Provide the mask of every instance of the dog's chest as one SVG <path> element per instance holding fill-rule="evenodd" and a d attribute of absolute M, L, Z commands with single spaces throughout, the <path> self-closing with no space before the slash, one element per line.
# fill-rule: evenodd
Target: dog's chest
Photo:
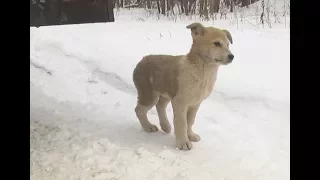
<path fill-rule="evenodd" d="M 199 102 L 207 98 L 211 93 L 213 89 L 216 79 L 216 72 L 214 71 L 212 72 L 203 72 L 200 74 L 199 75 L 194 87 L 194 91 L 193 98 L 194 96 L 194 101 Z"/>
<path fill-rule="evenodd" d="M 202 82 L 201 80 L 199 84 L 198 88 L 199 86 L 199 91 L 201 92 L 202 96 L 203 97 L 200 97 L 202 100 L 208 97 L 211 93 L 213 89 L 215 82 L 216 78 L 215 74 L 212 73 L 212 74 L 205 76 L 204 75 Z"/>

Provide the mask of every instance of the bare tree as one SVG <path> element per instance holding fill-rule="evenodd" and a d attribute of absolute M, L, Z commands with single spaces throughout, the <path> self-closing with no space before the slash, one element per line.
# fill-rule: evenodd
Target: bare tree
<path fill-rule="evenodd" d="M 116 2 L 115 3 L 116 7 L 120 7 L 120 3 L 119 0 L 115 0 Z"/>
<path fill-rule="evenodd" d="M 171 5 L 170 0 L 166 0 L 167 10 L 168 11 L 172 10 L 171 9 Z"/>
<path fill-rule="evenodd" d="M 170 16 L 168 14 L 175 15 L 174 6 L 177 5 L 179 14 L 184 14 L 188 16 L 191 15 L 198 14 L 202 18 L 207 20 L 212 17 L 213 19 L 217 19 L 218 12 L 220 15 L 220 19 L 224 17 L 226 19 L 229 12 L 236 14 L 235 7 L 247 7 L 251 4 L 260 0 L 112 0 L 116 7 L 135 8 L 137 7 L 150 9 L 150 10 L 154 9 L 160 14 Z M 266 5 L 264 0 L 261 0 L 263 5 L 262 14 L 260 10 L 259 15 L 256 17 L 257 23 L 261 23 L 263 24 L 267 23 L 271 22 L 269 15 L 269 13 L 275 13 L 272 6 Z M 278 15 L 274 15 L 274 17 L 279 19 Z M 275 20 L 278 22 L 279 20 Z"/>
<path fill-rule="evenodd" d="M 156 0 L 157 4 L 158 13 L 160 14 L 161 12 L 160 4 L 160 0 Z"/>
<path fill-rule="evenodd" d="M 161 10 L 161 14 L 165 15 L 166 9 L 164 8 L 166 8 L 165 4 L 165 0 L 160 0 Z"/>
<path fill-rule="evenodd" d="M 236 0 L 229 0 L 230 4 L 230 12 L 233 12 L 234 8 L 234 1 Z"/>
<path fill-rule="evenodd" d="M 264 0 L 262 0 L 262 4 L 261 2 L 262 6 L 262 12 L 260 17 L 260 21 L 262 24 L 263 26 L 264 24 L 264 13 L 265 7 Z"/>
<path fill-rule="evenodd" d="M 208 0 L 209 10 L 209 14 L 212 16 L 214 12 L 214 0 Z"/>
<path fill-rule="evenodd" d="M 147 8 L 150 9 L 151 9 L 151 0 L 146 0 Z"/>
<path fill-rule="evenodd" d="M 214 2 L 213 7 L 214 5 L 213 9 L 214 13 L 218 13 L 219 11 L 220 6 L 219 8 L 220 4 L 220 0 L 214 0 Z"/>
<path fill-rule="evenodd" d="M 174 11 L 174 7 L 175 3 L 174 5 L 174 0 L 169 0 L 169 4 L 171 7 L 173 16 L 175 14 Z"/>
<path fill-rule="evenodd" d="M 249 8 L 248 7 L 250 0 L 242 0 L 241 7 L 247 6 L 245 7 Z"/>
<path fill-rule="evenodd" d="M 204 0 L 204 9 L 203 10 L 205 19 L 208 20 L 209 20 L 208 11 L 208 0 Z M 211 0 L 209 0 L 209 1 L 210 1 Z"/>
<path fill-rule="evenodd" d="M 204 0 L 199 0 L 199 12 L 201 18 L 203 15 L 204 4 Z"/>
<path fill-rule="evenodd" d="M 189 0 L 184 0 L 183 3 L 184 8 L 185 12 L 186 15 L 190 15 L 189 14 L 188 4 Z"/>
<path fill-rule="evenodd" d="M 185 13 L 183 4 L 185 3 L 183 2 L 187 0 L 178 0 L 180 5 L 181 13 Z"/>

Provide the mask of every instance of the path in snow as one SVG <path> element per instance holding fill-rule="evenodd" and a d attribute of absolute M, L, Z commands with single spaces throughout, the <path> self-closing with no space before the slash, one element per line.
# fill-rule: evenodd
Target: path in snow
<path fill-rule="evenodd" d="M 122 23 L 53 27 L 44 27 L 37 29 L 31 29 L 30 83 L 31 119 L 30 133 L 31 153 L 31 180 L 68 179 L 208 179 L 227 180 L 289 180 L 289 174 L 289 68 L 289 40 L 285 32 L 263 33 L 254 31 L 240 32 L 232 30 L 235 42 L 232 48 L 237 59 L 232 65 L 221 68 L 214 93 L 202 104 L 198 114 L 195 129 L 201 136 L 201 141 L 194 144 L 192 151 L 184 152 L 174 149 L 174 135 L 160 132 L 150 134 L 143 132 L 133 110 L 136 103 L 135 90 L 131 79 L 133 68 L 143 55 L 153 52 L 172 54 L 187 52 L 191 43 L 190 34 L 182 28 L 184 24 L 171 24 L 170 35 L 159 38 L 159 32 L 167 32 L 169 27 L 153 23 L 127 23 Z M 149 114 L 150 120 L 159 125 L 156 110 L 152 109 Z M 172 109 L 168 107 L 168 117 L 172 120 Z M 125 34 L 118 29 L 134 29 Z M 244 51 L 244 47 L 250 49 L 250 53 Z M 110 40 L 114 43 L 110 47 Z M 182 44 L 178 48 L 175 44 Z"/>

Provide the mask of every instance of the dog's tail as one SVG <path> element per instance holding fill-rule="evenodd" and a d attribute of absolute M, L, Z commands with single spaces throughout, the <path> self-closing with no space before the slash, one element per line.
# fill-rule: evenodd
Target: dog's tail
<path fill-rule="evenodd" d="M 133 72 L 133 81 L 135 86 L 137 90 L 138 96 L 138 103 L 142 105 L 147 106 L 151 105 L 153 101 L 153 89 L 152 84 L 150 80 L 151 76 L 150 68 L 147 61 L 147 57 L 144 57 L 136 66 Z"/>

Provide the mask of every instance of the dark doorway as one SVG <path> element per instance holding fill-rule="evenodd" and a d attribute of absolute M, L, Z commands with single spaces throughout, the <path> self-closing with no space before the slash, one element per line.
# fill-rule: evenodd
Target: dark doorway
<path fill-rule="evenodd" d="M 89 23 L 104 22 L 114 22 L 114 14 L 113 12 L 114 4 L 113 0 L 30 0 L 30 26 L 43 26 L 52 25 L 75 24 Z"/>

